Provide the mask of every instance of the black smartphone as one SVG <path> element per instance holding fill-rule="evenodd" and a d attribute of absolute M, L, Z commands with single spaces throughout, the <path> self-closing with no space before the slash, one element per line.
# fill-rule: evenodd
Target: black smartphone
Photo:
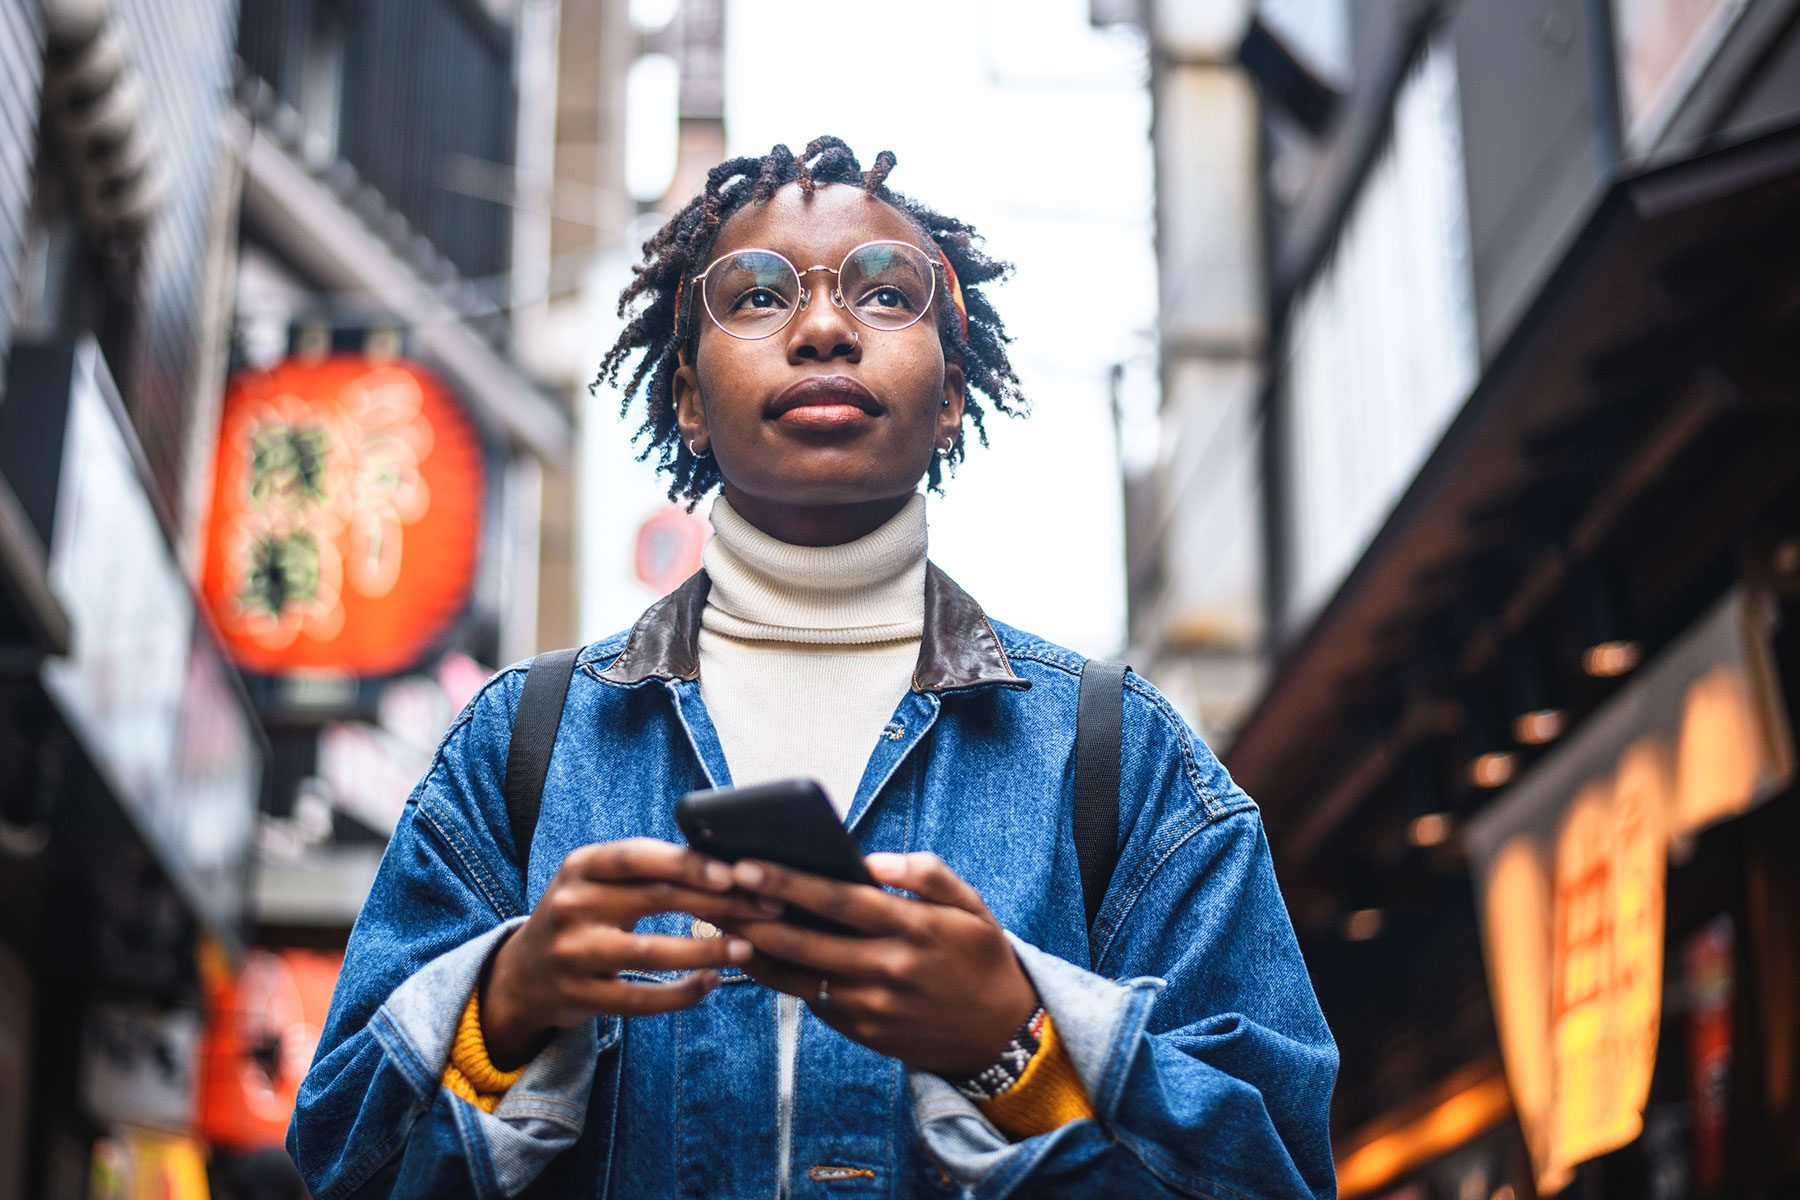
<path fill-rule="evenodd" d="M 845 882 L 876 885 L 864 865 L 860 845 L 844 826 L 818 783 L 807 778 L 753 785 L 699 790 L 683 795 L 674 808 L 677 825 L 694 849 L 729 862 L 755 858 Z M 854 934 L 856 930 L 792 905 L 782 918 L 794 924 L 833 933 Z"/>

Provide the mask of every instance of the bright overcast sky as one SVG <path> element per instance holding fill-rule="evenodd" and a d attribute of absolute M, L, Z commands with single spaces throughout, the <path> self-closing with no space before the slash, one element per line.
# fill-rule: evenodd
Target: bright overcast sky
<path fill-rule="evenodd" d="M 891 186 L 976 225 L 995 254 L 1016 264 L 1018 274 L 993 297 L 1016 340 L 1012 356 L 1035 411 L 1027 420 L 990 417 L 991 448 L 974 445 L 959 475 L 928 501 L 932 557 L 996 617 L 1091 655 L 1116 654 L 1125 640 L 1122 506 L 1108 380 L 1111 363 L 1130 362 L 1136 379 L 1147 379 L 1155 305 L 1148 101 L 1142 48 L 1133 36 L 1091 28 L 1087 0 L 918 0 L 901 8 L 855 0 L 727 0 L 726 121 L 730 153 L 759 154 L 778 141 L 798 149 L 821 132 L 841 135 L 867 164 L 883 148 L 898 154 Z M 589 492 L 583 521 L 634 526 L 662 489 L 620 466 L 620 476 Z M 595 636 L 628 623 L 647 598 L 598 579 L 590 562 L 583 636 Z M 616 397 L 607 395 L 589 413 L 590 446 L 617 445 Z"/>

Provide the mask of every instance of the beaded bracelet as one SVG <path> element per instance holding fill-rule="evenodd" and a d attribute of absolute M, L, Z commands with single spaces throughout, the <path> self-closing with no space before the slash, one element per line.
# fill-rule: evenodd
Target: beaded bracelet
<path fill-rule="evenodd" d="M 973 1102 L 980 1103 L 996 1099 L 1016 1085 L 1040 1047 L 1047 1011 L 1040 1005 L 1033 1010 L 1002 1051 L 996 1062 L 974 1075 L 958 1080 L 949 1080 L 958 1092 Z"/>

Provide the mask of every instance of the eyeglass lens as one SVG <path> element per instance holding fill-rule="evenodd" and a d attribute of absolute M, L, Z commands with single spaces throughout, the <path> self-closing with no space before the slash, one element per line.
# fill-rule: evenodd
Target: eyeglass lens
<path fill-rule="evenodd" d="M 918 321 L 929 306 L 935 282 L 930 262 L 919 248 L 903 243 L 875 242 L 856 248 L 845 260 L 837 277 L 816 280 L 810 296 L 806 296 L 794 267 L 783 256 L 767 250 L 748 249 L 725 256 L 709 267 L 703 288 L 707 312 L 724 331 L 736 337 L 752 339 L 770 336 L 785 326 L 806 300 L 830 295 L 835 303 L 838 297 L 856 319 L 874 329 L 902 329 Z"/>

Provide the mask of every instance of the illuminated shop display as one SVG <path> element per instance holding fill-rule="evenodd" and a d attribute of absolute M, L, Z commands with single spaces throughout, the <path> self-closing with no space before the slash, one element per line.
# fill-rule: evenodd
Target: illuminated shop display
<path fill-rule="evenodd" d="M 1575 1165 L 1634 1141 L 1643 1127 L 1662 1014 L 1665 893 L 1669 857 L 1684 855 L 1699 831 L 1760 804 L 1792 779 L 1793 756 L 1773 679 L 1769 640 L 1773 617 L 1766 597 L 1735 592 L 1590 720 L 1573 740 L 1523 778 L 1503 801 L 1471 822 L 1466 839 L 1476 873 L 1490 982 L 1504 1063 L 1541 1194 L 1552 1194 L 1571 1182 Z"/>
<path fill-rule="evenodd" d="M 292 360 L 233 379 L 225 399 L 202 587 L 227 647 L 241 667 L 268 674 L 313 670 L 369 675 L 393 673 L 417 662 L 467 605 L 477 565 L 484 489 L 483 455 L 475 428 L 442 383 L 416 364 L 345 355 L 316 361 Z"/>

